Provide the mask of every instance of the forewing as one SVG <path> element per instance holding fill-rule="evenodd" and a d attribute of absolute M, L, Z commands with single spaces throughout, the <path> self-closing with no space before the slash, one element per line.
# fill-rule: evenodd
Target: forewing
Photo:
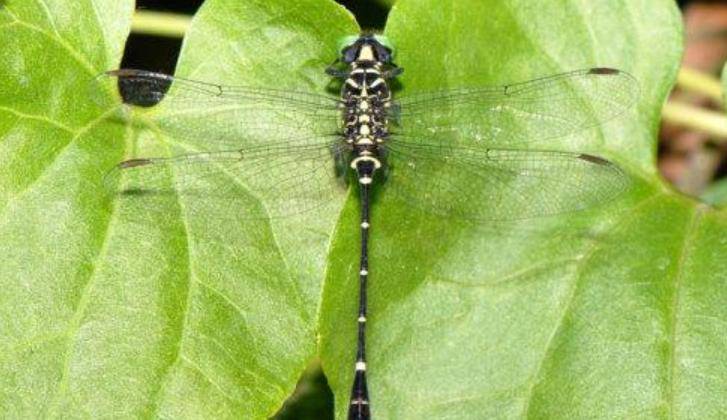
<path fill-rule="evenodd" d="M 621 169 L 611 162 L 593 155 L 542 150 L 484 149 L 457 147 L 440 143 L 414 143 L 400 140 L 391 142 L 388 149 L 391 173 L 385 185 L 386 196 L 397 196 L 404 202 L 431 213 L 485 221 L 507 221 L 527 219 L 583 210 L 608 202 L 624 192 L 630 185 L 629 179 Z"/>
<path fill-rule="evenodd" d="M 639 93 L 638 83 L 630 74 L 618 70 L 605 68 L 594 68 L 570 72 L 520 83 L 491 87 L 426 92 L 400 97 L 391 114 L 395 127 L 391 130 L 400 136 L 414 139 L 421 134 L 435 135 L 447 140 L 448 133 L 456 132 L 460 146 L 509 148 L 533 145 L 542 140 L 565 136 L 609 121 L 629 109 L 635 102 Z"/>
<path fill-rule="evenodd" d="M 144 120 L 173 141 L 193 149 L 209 151 L 220 151 L 238 148 L 242 149 L 253 148 L 294 138 L 302 145 L 311 143 L 304 140 L 315 139 L 316 135 L 327 136 L 337 132 L 340 116 L 339 101 L 333 97 L 304 92 L 296 92 L 278 89 L 238 86 L 227 86 L 178 78 L 163 74 L 137 70 L 123 69 L 103 73 L 94 84 L 94 91 L 100 90 L 103 85 L 107 88 L 118 87 L 125 103 L 142 107 L 149 107 L 158 103 Z"/>
<path fill-rule="evenodd" d="M 105 178 L 107 189 L 119 198 L 144 198 L 143 212 L 169 209 L 170 200 L 185 204 L 186 212 L 205 212 L 241 218 L 264 218 L 288 216 L 309 211 L 331 201 L 342 189 L 336 178 L 333 155 L 337 154 L 336 143 L 340 110 L 336 99 L 318 94 L 266 88 L 221 85 L 178 78 L 163 74 L 137 70 L 122 69 L 105 73 L 97 79 L 93 87 L 95 93 L 103 88 L 118 88 L 125 104 L 152 108 L 137 115 L 134 119 L 155 135 L 155 139 L 167 146 L 170 156 L 132 158 L 117 165 Z"/>

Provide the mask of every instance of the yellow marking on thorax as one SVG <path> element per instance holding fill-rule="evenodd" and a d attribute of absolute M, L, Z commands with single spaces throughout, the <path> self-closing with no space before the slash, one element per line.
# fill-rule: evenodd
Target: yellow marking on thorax
<path fill-rule="evenodd" d="M 352 169 L 356 169 L 357 167 L 358 162 L 363 161 L 368 161 L 373 162 L 375 170 L 376 169 L 380 169 L 382 165 L 381 164 L 381 163 L 378 159 L 374 157 L 369 154 L 365 155 L 362 152 L 362 155 L 352 160 L 350 166 Z"/>
<path fill-rule="evenodd" d="M 363 61 L 374 61 L 374 56 L 372 47 L 369 45 L 364 45 L 361 49 L 358 56 L 358 60 Z"/>

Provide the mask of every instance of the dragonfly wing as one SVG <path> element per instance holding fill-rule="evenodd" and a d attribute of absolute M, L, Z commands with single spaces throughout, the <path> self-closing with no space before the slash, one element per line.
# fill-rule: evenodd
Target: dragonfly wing
<path fill-rule="evenodd" d="M 398 125 L 391 130 L 400 135 L 414 138 L 422 133 L 435 134 L 444 141 L 457 141 L 461 146 L 507 148 L 533 144 L 543 140 L 565 136 L 606 122 L 625 112 L 635 103 L 639 93 L 638 83 L 630 74 L 618 70 L 605 68 L 594 68 L 575 71 L 515 84 L 482 88 L 427 92 L 405 96 L 398 99 L 398 105 L 392 112 L 392 120 Z"/>
<path fill-rule="evenodd" d="M 412 143 L 400 139 L 390 142 L 388 160 L 391 170 L 390 181 L 385 184 L 386 194 L 398 196 L 405 202 L 433 213 L 483 221 L 506 221 L 527 219 L 584 210 L 612 200 L 629 187 L 631 181 L 617 165 L 600 157 L 585 154 L 540 150 L 490 149 L 455 147 L 441 143 Z"/>
<path fill-rule="evenodd" d="M 172 141 L 196 149 L 210 151 L 222 151 L 236 148 L 247 149 L 288 140 L 292 138 L 297 139 L 301 145 L 318 135 L 331 135 L 339 130 L 340 111 L 338 99 L 313 93 L 240 86 L 227 86 L 178 78 L 164 74 L 137 70 L 123 69 L 103 73 L 94 83 L 94 91 L 100 91 L 103 84 L 117 86 L 125 103 L 146 108 L 158 104 L 145 120 Z"/>
<path fill-rule="evenodd" d="M 304 213 L 331 202 L 342 193 L 341 181 L 336 177 L 335 156 L 344 152 L 330 141 L 316 146 L 296 147 L 270 147 L 255 149 L 192 153 L 165 158 L 143 158 L 127 160 L 114 167 L 105 178 L 107 190 L 121 198 L 132 197 L 140 198 L 179 197 L 190 203 L 209 202 L 216 206 L 227 206 L 238 208 L 248 208 L 244 203 L 264 204 L 264 212 L 259 208 L 242 215 L 236 210 L 229 213 L 244 218 L 268 218 L 283 217 Z"/>

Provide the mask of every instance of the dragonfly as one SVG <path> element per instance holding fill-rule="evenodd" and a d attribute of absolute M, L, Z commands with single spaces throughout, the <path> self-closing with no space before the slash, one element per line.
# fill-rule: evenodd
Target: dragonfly
<path fill-rule="evenodd" d="M 339 47 L 338 58 L 324 71 L 341 84 L 340 95 L 263 87 L 219 85 L 140 70 L 123 69 L 106 72 L 101 78 L 114 79 L 126 104 L 148 107 L 163 101 L 168 110 L 155 127 L 185 146 L 172 156 L 139 156 L 119 163 L 107 174 L 107 183 L 117 194 L 186 194 L 234 199 L 241 185 L 265 203 L 265 218 L 286 217 L 310 211 L 340 195 L 342 178 L 359 191 L 360 201 L 360 244 L 358 282 L 357 342 L 348 418 L 355 420 L 371 419 L 371 407 L 366 372 L 367 285 L 371 270 L 368 259 L 372 188 L 383 187 L 383 199 L 394 199 L 423 211 L 487 224 L 567 214 L 603 205 L 624 193 L 630 187 L 630 179 L 618 165 L 603 157 L 587 153 L 553 150 L 542 146 L 546 140 L 568 136 L 606 123 L 630 109 L 638 97 L 638 83 L 629 73 L 611 68 L 590 68 L 499 86 L 481 86 L 395 95 L 390 84 L 404 71 L 394 63 L 394 50 L 387 38 L 372 33 L 345 38 Z"/>

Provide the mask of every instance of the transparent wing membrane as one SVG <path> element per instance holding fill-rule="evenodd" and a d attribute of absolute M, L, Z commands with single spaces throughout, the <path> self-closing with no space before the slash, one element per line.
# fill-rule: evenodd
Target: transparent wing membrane
<path fill-rule="evenodd" d="M 340 113 L 337 100 L 323 95 L 272 89 L 217 85 L 138 70 L 117 70 L 108 72 L 98 78 L 96 84 L 117 85 L 124 103 L 142 107 L 156 106 L 140 118 L 172 152 L 169 157 L 133 156 L 110 171 L 104 181 L 108 190 L 125 198 L 135 197 L 148 199 L 147 210 L 166 204 L 162 198 L 180 197 L 198 203 L 215 201 L 217 206 L 240 205 L 246 197 L 251 202 L 262 202 L 266 208 L 265 212 L 227 212 L 241 218 L 281 217 L 307 212 L 341 194 L 341 181 L 336 176 L 335 157 L 340 154 L 338 137 Z"/>
<path fill-rule="evenodd" d="M 105 80 L 111 80 L 117 82 L 123 101 L 131 105 L 146 106 L 152 106 L 164 99 L 175 104 L 187 103 L 192 106 L 200 108 L 212 105 L 221 105 L 225 103 L 240 106 L 256 106 L 284 110 L 307 111 L 317 115 L 329 110 L 336 111 L 340 100 L 328 96 L 311 93 L 277 89 L 241 86 L 227 86 L 218 84 L 196 81 L 148 71 L 129 69 L 120 69 L 107 72 L 100 76 L 101 84 Z"/>
<path fill-rule="evenodd" d="M 402 141 L 390 143 L 388 161 L 391 167 L 391 176 L 385 187 L 386 195 L 397 196 L 404 202 L 428 212 L 482 221 L 506 221 L 527 219 L 583 210 L 612 200 L 630 186 L 629 178 L 612 162 L 592 155 L 554 151 L 486 149 L 452 147 L 442 143 L 412 143 Z"/>
<path fill-rule="evenodd" d="M 526 82 L 500 86 L 428 92 L 403 96 L 399 99 L 392 116 L 397 125 L 392 132 L 414 138 L 420 134 L 439 134 L 444 139 L 455 130 L 462 145 L 473 147 L 515 147 L 536 143 L 542 140 L 565 136 L 607 122 L 629 109 L 637 99 L 640 90 L 636 81 L 629 73 L 607 68 L 591 68 L 532 80 Z"/>
<path fill-rule="evenodd" d="M 290 142 L 291 147 L 318 144 L 321 136 L 329 136 L 338 132 L 340 115 L 339 101 L 330 97 L 310 93 L 238 86 L 226 86 L 177 78 L 168 75 L 137 70 L 122 70 L 106 72 L 97 79 L 96 85 L 117 85 L 122 98 L 126 104 L 146 107 L 159 103 L 150 113 L 146 121 L 170 140 L 198 150 L 219 151 L 237 148 L 258 148 L 273 143 Z"/>
<path fill-rule="evenodd" d="M 181 197 L 186 201 L 211 201 L 218 205 L 241 205 L 233 202 L 244 200 L 263 203 L 266 211 L 243 214 L 240 218 L 273 218 L 305 213 L 323 205 L 342 193 L 341 179 L 337 179 L 333 155 L 342 153 L 334 147 L 299 147 L 294 149 L 270 147 L 262 150 L 233 150 L 218 152 L 206 152 L 182 155 L 166 158 L 139 158 L 122 162 L 109 172 L 105 180 L 106 187 L 111 193 L 127 197 Z"/>
<path fill-rule="evenodd" d="M 390 171 L 383 196 L 392 195 L 425 211 L 484 221 L 517 220 L 576 211 L 607 202 L 628 188 L 630 180 L 614 163 L 592 155 L 542 150 L 537 141 L 571 134 L 611 120 L 632 106 L 638 95 L 638 84 L 629 74 L 613 69 L 593 68 L 502 86 L 419 93 L 400 98 L 390 112 L 393 125 L 385 146 Z M 125 103 L 145 107 L 159 104 L 144 117 L 150 128 L 164 138 L 177 154 L 170 157 L 135 157 L 116 166 L 105 179 L 108 187 L 126 197 L 177 196 L 198 200 L 216 199 L 231 206 L 244 196 L 265 204 L 266 213 L 259 217 L 280 217 L 308 211 L 337 196 L 342 191 L 341 178 L 352 153 L 341 138 L 341 99 L 313 93 L 211 84 L 138 70 L 118 70 L 106 73 L 97 80 L 119 86 Z"/>

